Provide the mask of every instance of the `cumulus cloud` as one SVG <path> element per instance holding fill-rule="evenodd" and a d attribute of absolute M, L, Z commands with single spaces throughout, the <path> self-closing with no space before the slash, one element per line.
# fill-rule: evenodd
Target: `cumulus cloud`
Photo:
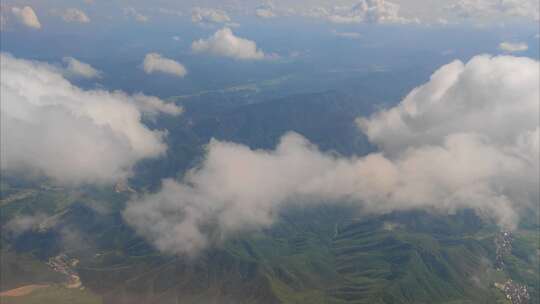
<path fill-rule="evenodd" d="M 164 131 L 151 130 L 142 123 L 144 116 L 153 117 L 158 112 L 166 112 L 170 114 L 179 114 L 182 110 L 175 106 L 167 105 L 159 99 L 138 94 L 130 96 L 122 92 L 111 92 L 100 90 L 83 90 L 71 84 L 58 69 L 47 64 L 15 58 L 7 54 L 1 54 L 1 71 L 0 90 L 2 105 L 0 109 L 1 125 L 0 165 L 4 174 L 15 174 L 22 173 L 46 176 L 61 184 L 72 185 L 90 183 L 104 184 L 127 178 L 131 173 L 134 164 L 144 158 L 158 157 L 164 153 L 167 147 L 163 141 Z"/>
<path fill-rule="evenodd" d="M 39 29 L 41 28 L 41 24 L 35 12 L 31 7 L 27 6 L 26 6 L 22 8 L 16 7 L 12 7 L 12 12 L 17 19 L 24 25 L 31 28 L 35 29 Z"/>
<path fill-rule="evenodd" d="M 186 175 L 182 181 L 165 180 L 160 191 L 132 200 L 123 214 L 126 221 L 160 250 L 175 254 L 194 254 L 208 246 L 240 232 L 254 230 L 271 225 L 282 208 L 290 203 L 307 204 L 326 202 L 344 202 L 355 203 L 366 212 L 380 213 L 420 208 L 442 212 L 453 212 L 462 208 L 472 208 L 484 217 L 492 219 L 506 229 L 515 228 L 521 210 L 534 207 L 538 203 L 539 163 L 539 62 L 528 58 L 477 56 L 467 63 L 456 61 L 440 68 L 427 83 L 415 89 L 397 106 L 358 120 L 358 125 L 381 151 L 366 156 L 345 158 L 322 152 L 300 135 L 293 133 L 286 134 L 274 150 L 253 150 L 243 145 L 213 140 L 209 143 L 204 161 Z"/>
<path fill-rule="evenodd" d="M 205 8 L 195 7 L 192 12 L 192 21 L 195 23 L 227 23 L 231 21 L 231 19 L 226 12 L 221 10 Z"/>
<path fill-rule="evenodd" d="M 91 19 L 87 16 L 85 12 L 79 9 L 75 8 L 68 8 L 63 12 L 62 17 L 64 21 L 68 22 L 89 23 Z"/>
<path fill-rule="evenodd" d="M 416 20 L 411 20 L 401 17 L 399 14 L 400 5 L 383 0 L 363 0 L 351 7 L 334 7 L 332 12 L 328 13 L 327 17 L 331 22 L 338 23 L 402 23 L 419 22 Z"/>
<path fill-rule="evenodd" d="M 148 22 L 149 21 L 149 17 L 138 12 L 135 8 L 131 7 L 128 7 L 123 10 L 125 16 L 132 18 L 134 18 L 137 22 L 144 23 Z"/>
<path fill-rule="evenodd" d="M 151 74 L 157 72 L 159 72 L 177 76 L 180 77 L 184 77 L 187 73 L 187 69 L 183 65 L 178 62 L 168 58 L 166 58 L 161 55 L 157 53 L 150 53 L 146 55 L 142 65 L 144 70 L 147 74 Z"/>
<path fill-rule="evenodd" d="M 368 119 L 359 119 L 359 124 L 372 142 L 378 145 L 388 158 L 408 160 L 416 153 L 430 151 L 432 157 L 422 157 L 410 168 L 417 171 L 408 178 L 419 180 L 419 173 L 427 176 L 422 191 L 440 191 L 441 197 L 425 196 L 437 204 L 448 201 L 453 205 L 452 196 L 466 194 L 462 204 L 473 206 L 482 201 L 486 206 L 474 208 L 490 213 L 504 226 L 515 226 L 516 211 L 523 207 L 531 207 L 538 202 L 539 108 L 539 62 L 531 59 L 506 56 L 496 57 L 478 56 L 466 64 L 457 61 L 443 67 L 433 74 L 428 83 L 414 90 L 396 107 L 379 113 Z M 415 190 L 415 194 L 423 192 Z"/>
<path fill-rule="evenodd" d="M 79 77 L 88 79 L 97 78 L 101 78 L 102 72 L 97 70 L 90 65 L 86 63 L 80 61 L 72 57 L 64 57 L 63 62 L 67 65 L 63 73 L 68 77 Z"/>
<path fill-rule="evenodd" d="M 499 49 L 503 51 L 511 53 L 514 52 L 520 52 L 528 50 L 528 45 L 525 43 L 517 43 L 507 42 L 503 42 L 499 44 Z"/>
<path fill-rule="evenodd" d="M 257 60 L 264 59 L 265 55 L 263 51 L 257 48 L 256 42 L 235 36 L 230 28 L 226 27 L 217 31 L 210 37 L 206 39 L 202 39 L 192 42 L 192 50 L 197 53 L 207 53 L 215 55 L 233 58 L 241 60 Z"/>

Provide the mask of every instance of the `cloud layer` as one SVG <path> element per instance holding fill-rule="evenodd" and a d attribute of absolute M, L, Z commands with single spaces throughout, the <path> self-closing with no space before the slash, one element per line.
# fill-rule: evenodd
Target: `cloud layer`
<path fill-rule="evenodd" d="M 74 86 L 66 80 L 58 69 L 43 63 L 29 61 L 15 58 L 7 54 L 1 54 L 1 82 L 0 91 L 2 103 L 1 112 L 1 166 L 4 173 L 27 173 L 47 176 L 62 184 L 71 185 L 87 183 L 113 183 L 130 175 L 133 165 L 141 159 L 160 156 L 167 148 L 163 141 L 164 132 L 150 130 L 142 122 L 144 115 L 151 117 L 162 111 L 176 116 L 182 110 L 174 105 L 167 104 L 156 98 L 139 94 L 130 96 L 124 93 L 99 90 L 86 91 Z"/>
<path fill-rule="evenodd" d="M 27 6 L 26 6 L 22 8 L 16 7 L 12 7 L 12 12 L 14 15 L 19 21 L 21 23 L 26 26 L 30 28 L 36 29 L 40 29 L 41 28 L 41 24 L 35 12 L 31 7 Z"/>
<path fill-rule="evenodd" d="M 274 151 L 254 150 L 242 145 L 214 140 L 208 144 L 206 157 L 201 165 L 187 174 L 183 181 L 165 180 L 159 192 L 146 195 L 130 203 L 124 213 L 125 220 L 161 251 L 176 254 L 194 254 L 207 246 L 239 232 L 259 229 L 271 225 L 282 208 L 290 203 L 309 204 L 324 202 L 354 202 L 366 212 L 382 213 L 397 210 L 420 208 L 450 213 L 461 208 L 471 208 L 507 229 L 515 227 L 521 211 L 535 206 L 538 201 L 539 109 L 539 62 L 527 58 L 478 56 L 465 64 L 456 60 L 434 72 L 429 82 L 415 89 L 397 106 L 358 120 L 359 125 L 381 152 L 361 157 L 344 158 L 322 152 L 298 134 L 291 133 L 284 136 Z"/>
<path fill-rule="evenodd" d="M 197 53 L 207 53 L 218 56 L 228 57 L 240 60 L 257 60 L 264 59 L 265 55 L 263 51 L 257 48 L 256 42 L 235 36 L 230 28 L 226 27 L 217 31 L 210 37 L 206 39 L 202 39 L 192 42 L 192 50 Z"/>
<path fill-rule="evenodd" d="M 142 65 L 144 70 L 147 74 L 151 74 L 157 72 L 168 74 L 180 77 L 184 77 L 187 73 L 187 69 L 183 65 L 178 62 L 168 58 L 166 58 L 161 55 L 157 53 L 150 53 L 146 55 Z"/>

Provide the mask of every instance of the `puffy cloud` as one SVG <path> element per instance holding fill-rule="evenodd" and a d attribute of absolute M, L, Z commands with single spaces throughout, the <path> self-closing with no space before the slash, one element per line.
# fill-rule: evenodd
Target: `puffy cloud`
<path fill-rule="evenodd" d="M 333 11 L 327 17 L 331 22 L 338 23 L 402 23 L 419 22 L 416 20 L 411 20 L 404 18 L 399 15 L 399 10 L 400 6 L 397 4 L 383 0 L 363 0 L 351 7 L 334 7 Z"/>
<path fill-rule="evenodd" d="M 520 52 L 528 50 L 528 45 L 525 43 L 517 43 L 507 42 L 503 42 L 499 44 L 499 49 L 509 53 L 514 52 Z"/>
<path fill-rule="evenodd" d="M 141 159 L 161 156 L 167 148 L 163 140 L 165 132 L 151 130 L 142 123 L 143 116 L 154 117 L 156 112 L 180 113 L 181 109 L 170 105 L 166 105 L 159 99 L 138 94 L 130 96 L 122 92 L 111 92 L 100 90 L 83 90 L 73 85 L 55 68 L 47 64 L 18 59 L 6 54 L 1 54 L 1 83 L 0 90 L 2 105 L 0 112 L 1 133 L 0 164 L 4 173 L 14 174 L 21 173 L 48 176 L 59 183 L 70 185 L 89 183 L 113 183 L 130 175 L 134 164 Z"/>
<path fill-rule="evenodd" d="M 209 53 L 217 56 L 221 56 L 233 58 L 241 60 L 257 60 L 264 59 L 265 55 L 263 51 L 257 48 L 256 42 L 235 36 L 231 29 L 226 27 L 217 31 L 210 37 L 206 39 L 202 39 L 192 42 L 192 51 L 199 53 Z"/>
<path fill-rule="evenodd" d="M 439 144 L 448 134 L 467 133 L 482 134 L 493 141 L 497 139 L 500 143 L 510 145 L 525 130 L 534 130 L 538 124 L 538 62 L 531 59 L 509 56 L 492 57 L 485 55 L 475 57 L 465 65 L 458 60 L 444 66 L 434 73 L 428 83 L 414 90 L 403 100 L 399 106 L 377 114 L 370 119 L 360 119 L 359 123 L 371 141 L 377 144 L 386 152 L 399 152 L 414 146 L 430 144 Z"/>
<path fill-rule="evenodd" d="M 231 21 L 231 20 L 227 13 L 221 10 L 204 8 L 197 7 L 192 10 L 192 21 L 195 23 L 227 23 Z"/>
<path fill-rule="evenodd" d="M 94 68 L 90 65 L 86 63 L 80 61 L 72 57 L 64 57 L 63 60 L 66 65 L 67 65 L 64 71 L 64 74 L 69 77 L 80 77 L 89 79 L 94 78 L 100 78 L 102 73 Z"/>
<path fill-rule="evenodd" d="M 184 77 L 187 73 L 186 68 L 180 63 L 168 58 L 166 58 L 157 53 L 150 53 L 145 56 L 143 63 L 143 67 L 144 71 L 148 74 L 153 74 L 151 73 L 159 72 L 174 75 L 180 77 Z"/>
<path fill-rule="evenodd" d="M 501 225 L 512 226 L 516 224 L 512 219 L 520 208 L 533 206 L 538 200 L 538 182 L 539 90 L 539 62 L 531 59 L 507 56 L 495 57 L 477 56 L 466 64 L 457 61 L 443 67 L 433 74 L 428 83 L 414 90 L 396 107 L 376 114 L 369 119 L 359 119 L 359 124 L 371 141 L 379 146 L 385 154 L 393 159 L 410 160 L 412 155 L 430 150 L 431 156 L 418 158 L 418 163 L 411 167 L 417 172 L 408 177 L 419 181 L 419 174 L 429 175 L 421 189 L 433 192 L 440 191 L 441 197 L 434 196 L 434 204 L 450 200 L 454 195 L 468 194 L 462 202 L 472 206 L 484 200 L 486 205 L 478 209 L 491 212 Z"/>
<path fill-rule="evenodd" d="M 41 28 L 41 24 L 35 12 L 31 7 L 27 6 L 26 6 L 22 8 L 16 7 L 12 7 L 12 12 L 17 19 L 24 25 L 28 27 L 36 29 L 40 29 Z"/>
<path fill-rule="evenodd" d="M 189 172 L 181 182 L 165 179 L 161 191 L 132 200 L 123 214 L 126 221 L 160 250 L 175 254 L 194 254 L 209 245 L 240 232 L 254 230 L 271 225 L 282 208 L 289 203 L 308 204 L 327 202 L 344 202 L 355 203 L 366 212 L 382 213 L 397 210 L 423 208 L 440 212 L 452 212 L 462 208 L 473 208 L 480 214 L 496 221 L 507 230 L 515 227 L 520 211 L 536 206 L 539 198 L 539 94 L 539 62 L 528 58 L 477 56 L 466 64 L 456 61 L 440 68 L 427 83 L 415 89 L 398 105 L 358 121 L 361 128 L 381 151 L 366 156 L 345 158 L 322 152 L 298 134 L 290 133 L 283 137 L 275 150 L 253 150 L 243 145 L 213 140 L 208 144 L 206 156 L 201 165 Z"/>
<path fill-rule="evenodd" d="M 62 15 L 63 20 L 67 22 L 90 23 L 90 18 L 87 16 L 85 12 L 79 9 L 75 8 L 67 8 Z"/>
<path fill-rule="evenodd" d="M 144 23 L 148 22 L 149 18 L 147 16 L 140 13 L 134 8 L 132 7 L 128 7 L 123 10 L 125 16 L 132 18 L 134 18 L 137 22 Z"/>

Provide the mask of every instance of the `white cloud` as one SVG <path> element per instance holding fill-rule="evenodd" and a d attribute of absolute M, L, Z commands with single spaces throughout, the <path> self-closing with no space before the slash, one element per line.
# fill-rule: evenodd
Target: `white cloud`
<path fill-rule="evenodd" d="M 64 21 L 68 22 L 89 23 L 91 19 L 87 16 L 85 12 L 79 9 L 75 8 L 68 8 L 63 12 L 62 17 Z"/>
<path fill-rule="evenodd" d="M 507 144 L 511 144 L 523 130 L 534 130 L 538 124 L 536 96 L 538 98 L 538 62 L 532 59 L 509 56 L 491 57 L 484 55 L 475 57 L 465 65 L 458 60 L 444 66 L 432 75 L 428 83 L 414 90 L 403 100 L 399 106 L 380 113 L 368 120 L 363 119 L 360 123 L 371 141 L 382 147 L 384 151 L 395 153 L 414 146 L 430 144 L 439 144 L 447 135 L 455 133 L 475 133 L 484 135 L 493 140 L 497 139 Z"/>
<path fill-rule="evenodd" d="M 433 194 L 439 193 L 434 200 L 438 205 L 441 201 L 451 203 L 454 195 L 468 194 L 463 200 L 463 204 L 473 206 L 478 202 L 485 202 L 485 206 L 476 208 L 492 213 L 502 225 L 511 226 L 515 224 L 511 219 L 513 213 L 521 207 L 528 206 L 538 201 L 538 185 L 539 87 L 539 62 L 531 59 L 506 56 L 497 57 L 477 56 L 465 65 L 457 61 L 443 67 L 433 74 L 428 83 L 412 91 L 397 107 L 379 113 L 368 119 L 360 119 L 359 123 L 371 141 L 376 144 L 390 157 L 410 162 L 412 156 L 427 152 L 431 154 L 410 163 L 410 169 L 417 171 L 408 177 L 414 180 L 425 178 L 423 190 Z M 427 199 L 434 198 L 428 194 Z M 415 190 L 413 194 L 422 192 Z"/>
<path fill-rule="evenodd" d="M 128 17 L 133 18 L 138 22 L 143 23 L 145 23 L 149 21 L 149 17 L 146 17 L 148 16 L 142 14 L 132 7 L 127 7 L 129 8 L 124 8 L 124 15 Z"/>
<path fill-rule="evenodd" d="M 43 63 L 17 59 L 7 54 L 2 54 L 0 59 L 2 77 L 0 91 L 2 103 L 1 112 L 1 128 L 0 163 L 4 174 L 28 173 L 47 176 L 62 184 L 73 185 L 88 183 L 113 183 L 130 175 L 134 164 L 144 158 L 158 157 L 164 153 L 167 147 L 163 141 L 164 132 L 151 130 L 142 123 L 143 115 L 153 116 L 160 111 L 178 115 L 182 110 L 175 106 L 166 105 L 159 99 L 138 94 L 130 96 L 120 91 L 112 92 L 100 90 L 83 90 L 73 85 L 62 76 L 58 69 Z"/>
<path fill-rule="evenodd" d="M 289 203 L 306 204 L 329 202 L 353 202 L 366 212 L 380 213 L 420 208 L 441 212 L 452 212 L 462 208 L 473 208 L 481 215 L 494 220 L 507 229 L 515 227 L 520 212 L 527 208 L 534 211 L 539 198 L 539 85 L 539 62 L 526 58 L 477 56 L 466 64 L 457 61 L 444 66 L 434 73 L 429 82 L 413 90 L 399 105 L 359 120 L 359 124 L 372 142 L 380 147 L 381 152 L 361 157 L 345 158 L 321 152 L 304 138 L 294 133 L 286 134 L 274 151 L 254 150 L 242 145 L 214 140 L 208 145 L 206 156 L 202 164 L 188 173 L 182 182 L 165 179 L 161 190 L 130 202 L 123 217 L 142 235 L 162 251 L 179 254 L 194 254 L 209 245 L 240 232 L 260 229 L 273 223 L 281 208 Z"/>
<path fill-rule="evenodd" d="M 180 77 L 184 77 L 187 73 L 187 69 L 180 63 L 168 58 L 166 58 L 161 55 L 157 53 L 150 53 L 145 56 L 143 63 L 143 67 L 144 71 L 148 74 L 153 74 L 151 73 L 159 72 L 174 75 Z"/>
<path fill-rule="evenodd" d="M 338 23 L 402 23 L 419 22 L 416 20 L 411 20 L 404 18 L 399 15 L 399 5 L 385 0 L 361 0 L 359 3 L 351 7 L 334 7 L 332 12 L 327 17 L 331 22 Z"/>
<path fill-rule="evenodd" d="M 233 58 L 241 60 L 257 60 L 264 59 L 265 55 L 263 51 L 257 48 L 256 42 L 235 36 L 230 28 L 226 27 L 217 31 L 210 37 L 206 39 L 201 39 L 192 43 L 192 50 L 197 53 L 209 53 L 217 56 L 221 56 Z"/>
<path fill-rule="evenodd" d="M 90 65 L 86 63 L 80 61 L 72 57 L 64 57 L 63 60 L 66 65 L 64 72 L 67 77 L 80 77 L 89 79 L 94 78 L 100 78 L 102 73 L 94 68 Z"/>
<path fill-rule="evenodd" d="M 12 12 L 17 19 L 24 25 L 28 27 L 36 29 L 40 29 L 41 28 L 41 24 L 35 12 L 31 7 L 27 6 L 26 6 L 22 8 L 16 7 L 12 7 Z"/>
<path fill-rule="evenodd" d="M 195 23 L 227 23 L 231 21 L 231 20 L 227 13 L 221 10 L 205 8 L 195 7 L 192 12 L 192 21 Z"/>
<path fill-rule="evenodd" d="M 499 49 L 509 53 L 514 52 L 520 52 L 528 50 L 528 45 L 525 43 L 517 43 L 507 42 L 503 42 L 499 44 Z"/>

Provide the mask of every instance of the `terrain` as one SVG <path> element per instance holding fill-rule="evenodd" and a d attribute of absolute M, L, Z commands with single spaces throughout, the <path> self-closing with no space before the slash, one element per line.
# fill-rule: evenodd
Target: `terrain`
<path fill-rule="evenodd" d="M 310 207 L 292 206 L 282 212 L 270 228 L 236 235 L 230 240 L 220 242 L 196 256 L 175 256 L 160 253 L 131 229 L 123 220 L 121 213 L 131 196 L 156 189 L 163 177 L 181 178 L 184 173 L 199 162 L 206 143 L 212 137 L 246 144 L 254 148 L 272 148 L 284 132 L 292 130 L 303 135 L 326 151 L 343 155 L 366 154 L 374 149 L 354 124 L 357 115 L 374 112 L 374 101 L 389 102 L 393 97 L 383 101 L 375 90 L 360 100 L 356 94 L 331 91 L 296 95 L 252 103 L 232 98 L 230 103 L 215 104 L 222 97 L 208 98 L 203 103 L 200 98 L 175 100 L 186 108 L 186 113 L 181 117 L 147 122 L 169 130 L 167 157 L 141 162 L 128 187 L 102 187 L 62 188 L 42 179 L 2 177 L 0 211 L 2 262 L 0 292 L 12 292 L 17 288 L 40 287 L 16 296 L 2 296 L 2 303 L 103 303 L 107 304 L 188 303 L 428 303 L 455 304 L 478 303 L 511 303 L 503 287 L 509 280 L 527 288 L 531 304 L 540 302 L 538 262 L 540 246 L 536 216 L 526 219 L 507 241 L 509 245 L 504 251 L 499 248 L 502 231 L 497 226 L 466 209 L 451 215 L 420 211 L 398 212 L 382 215 L 373 215 L 343 203 L 326 202 Z M 397 96 L 410 89 L 405 86 L 391 93 Z"/>

